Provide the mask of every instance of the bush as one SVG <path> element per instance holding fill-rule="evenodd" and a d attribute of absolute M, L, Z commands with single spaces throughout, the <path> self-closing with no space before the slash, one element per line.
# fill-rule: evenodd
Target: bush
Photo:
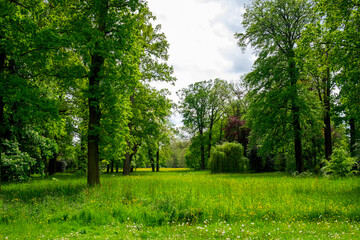
<path fill-rule="evenodd" d="M 339 176 L 341 177 L 348 176 L 358 173 L 356 169 L 358 166 L 355 158 L 351 157 L 345 140 L 341 140 L 339 144 L 334 148 L 330 161 L 324 160 L 325 164 L 326 165 L 322 168 L 322 172 L 326 175 Z"/>
<path fill-rule="evenodd" d="M 211 151 L 211 156 L 209 162 L 209 167 L 212 173 L 231 172 L 243 172 L 248 169 L 249 161 L 246 157 L 243 156 L 244 150 L 241 144 L 233 142 L 231 143 L 226 143 L 213 147 Z"/>
<path fill-rule="evenodd" d="M 1 154 L 1 180 L 4 182 L 9 182 L 26 181 L 30 179 L 30 173 L 31 167 L 35 165 L 36 162 L 34 158 L 31 158 L 27 152 L 22 152 L 19 148 L 19 144 L 15 141 L 11 141 L 5 140 L 4 144 L 6 147 L 6 152 Z"/>

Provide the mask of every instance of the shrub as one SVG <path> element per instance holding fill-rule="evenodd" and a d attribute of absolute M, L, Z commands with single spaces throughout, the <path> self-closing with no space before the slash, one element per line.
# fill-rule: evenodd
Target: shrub
<path fill-rule="evenodd" d="M 244 150 L 241 144 L 233 142 L 231 143 L 226 143 L 213 147 L 211 151 L 211 156 L 209 162 L 209 167 L 212 173 L 229 172 L 245 172 L 248 168 L 249 162 L 247 158 L 243 156 Z"/>
<path fill-rule="evenodd" d="M 31 167 L 35 165 L 36 162 L 34 158 L 31 158 L 27 152 L 22 152 L 19 148 L 18 142 L 5 140 L 4 144 L 7 150 L 1 156 L 1 181 L 7 182 L 26 181 L 30 179 L 30 173 Z"/>
<path fill-rule="evenodd" d="M 324 159 L 325 165 L 322 169 L 322 171 L 324 175 L 341 176 L 339 177 L 349 176 L 354 174 L 358 171 L 356 169 L 358 166 L 355 158 L 351 157 L 345 140 L 341 140 L 339 144 L 335 146 L 333 152 L 329 161 L 325 160 Z"/>

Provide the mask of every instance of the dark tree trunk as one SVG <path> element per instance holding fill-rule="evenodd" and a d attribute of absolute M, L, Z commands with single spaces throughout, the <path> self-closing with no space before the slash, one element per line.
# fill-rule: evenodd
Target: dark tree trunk
<path fill-rule="evenodd" d="M 212 134 L 213 122 L 210 123 L 209 132 L 209 137 L 208 152 L 208 159 L 210 159 L 210 156 L 212 144 L 211 141 L 212 143 Z"/>
<path fill-rule="evenodd" d="M 99 169 L 99 156 L 100 126 L 101 115 L 100 108 L 100 96 L 99 92 L 100 82 L 100 73 L 104 64 L 105 60 L 101 53 L 102 50 L 99 42 L 96 42 L 94 50 L 91 55 L 91 59 L 89 81 L 89 115 L 88 138 L 88 177 L 87 181 L 89 186 L 97 185 L 100 184 Z M 99 13 L 97 21 L 98 26 L 98 30 L 105 36 L 106 24 L 108 12 L 108 0 L 102 0 L 102 2 L 99 6 L 98 13 Z M 102 41 L 102 39 L 97 41 Z"/>
<path fill-rule="evenodd" d="M 5 132 L 4 125 L 4 109 L 5 105 L 3 101 L 3 96 L 0 96 L 0 182 L 1 184 L 2 174 L 2 157 L 3 147 L 2 145 L 4 133 Z M 0 184 L 0 188 L 1 190 L 1 186 Z"/>
<path fill-rule="evenodd" d="M 5 104 L 3 100 L 3 96 L 0 96 L 0 156 L 1 158 L 2 143 L 5 131 L 4 122 L 4 112 Z"/>
<path fill-rule="evenodd" d="M 159 172 L 160 167 L 159 158 L 160 157 L 159 154 L 159 148 L 156 153 L 156 172 Z"/>
<path fill-rule="evenodd" d="M 58 155 L 57 153 L 53 153 L 53 155 L 49 160 L 48 171 L 49 175 L 54 175 L 57 171 L 57 163 Z M 53 139 L 57 142 L 58 141 L 57 137 L 56 137 Z"/>
<path fill-rule="evenodd" d="M 88 137 L 88 185 L 92 186 L 95 185 L 100 184 L 99 171 L 99 145 L 100 137 L 99 133 L 101 116 L 100 107 L 100 97 L 98 91 L 100 83 L 99 74 L 104 63 L 104 58 L 97 54 L 91 55 L 91 65 L 89 81 L 89 95 L 90 93 L 89 102 L 89 114 Z"/>
<path fill-rule="evenodd" d="M 78 170 L 83 170 L 85 173 L 86 169 L 87 163 L 87 158 L 86 154 L 87 150 L 86 145 L 86 137 L 84 133 L 81 133 L 80 140 L 80 150 L 81 152 L 79 157 Z"/>
<path fill-rule="evenodd" d="M 324 119 L 324 123 L 325 151 L 325 158 L 329 161 L 332 154 L 332 147 L 331 132 L 331 128 L 330 109 L 330 96 L 331 92 L 330 85 L 330 75 L 329 70 L 328 68 L 327 76 L 325 80 L 324 81 L 325 85 L 324 94 L 324 108 L 325 112 Z"/>
<path fill-rule="evenodd" d="M 130 154 L 129 150 L 128 150 L 125 155 L 123 170 L 123 175 L 126 176 L 130 174 Z M 127 142 L 128 146 L 129 146 L 129 144 L 131 143 Z"/>
<path fill-rule="evenodd" d="M 204 144 L 205 143 L 201 142 L 201 169 L 203 170 L 207 169 L 205 167 L 205 149 Z"/>
<path fill-rule="evenodd" d="M 350 152 L 352 157 L 356 156 L 355 155 L 355 150 L 354 152 L 355 148 L 356 138 L 355 120 L 354 118 L 350 118 L 349 120 L 350 130 Z"/>
<path fill-rule="evenodd" d="M 152 172 L 155 172 L 155 168 L 154 157 L 153 159 L 152 155 L 150 148 L 148 152 L 149 156 L 150 162 L 152 170 Z"/>
<path fill-rule="evenodd" d="M 152 172 L 155 172 L 155 165 L 153 157 L 151 160 L 151 164 Z"/>
<path fill-rule="evenodd" d="M 301 133 L 302 131 L 300 123 L 300 108 L 297 102 L 298 98 L 297 85 L 298 76 L 296 67 L 295 58 L 294 60 L 295 55 L 294 51 L 290 51 L 288 56 L 289 58 L 289 70 L 288 68 L 290 79 L 291 85 L 293 89 L 293 94 L 291 102 L 292 106 L 291 108 L 292 112 L 292 122 L 294 142 L 295 154 L 296 170 L 300 173 L 304 171 L 304 167 L 302 147 Z"/>
<path fill-rule="evenodd" d="M 296 166 L 296 170 L 300 173 L 304 171 L 304 166 L 302 148 L 301 133 L 301 129 L 298 111 L 300 111 L 298 109 L 294 108 L 293 109 L 293 122 L 294 138 L 295 156 Z"/>
<path fill-rule="evenodd" d="M 201 163 L 200 168 L 203 170 L 205 170 L 205 152 L 204 139 L 203 132 L 201 129 L 200 134 L 200 138 L 201 136 L 200 143 L 201 159 Z"/>
<path fill-rule="evenodd" d="M 2 92 L 0 92 L 0 183 L 1 183 L 2 169 L 2 157 L 3 148 L 2 144 L 5 132 L 4 121 L 4 111 L 5 105 L 3 97 Z M 5 58 L 6 60 L 5 46 L 1 46 L 0 51 L 0 74 L 4 73 L 5 67 Z M 0 39 L 5 38 L 2 36 L 0 36 Z M 0 81 L 4 81 L 4 79 L 0 79 Z M 1 187 L 1 185 L 0 184 L 0 189 Z"/>
<path fill-rule="evenodd" d="M 219 138 L 219 142 L 223 141 L 222 140 L 222 129 L 223 131 L 222 126 L 222 120 L 220 123 L 220 129 Z"/>
<path fill-rule="evenodd" d="M 110 171 L 110 164 L 107 164 L 107 173 L 111 172 Z"/>
<path fill-rule="evenodd" d="M 111 173 L 115 172 L 114 171 L 114 160 L 112 160 L 111 163 Z"/>
<path fill-rule="evenodd" d="M 56 172 L 57 155 L 58 154 L 54 154 L 52 158 L 49 159 L 48 171 L 49 175 L 54 175 Z"/>
<path fill-rule="evenodd" d="M 131 158 L 130 153 L 131 145 L 130 141 L 127 141 L 128 150 L 127 151 L 125 157 L 123 169 L 123 175 L 125 175 L 125 176 L 130 174 L 130 164 Z M 134 98 L 135 94 L 133 93 L 130 97 L 130 101 L 133 106 L 134 103 Z M 132 127 L 132 123 L 131 120 L 128 124 L 128 128 L 131 135 Z"/>
<path fill-rule="evenodd" d="M 130 160 L 129 158 L 130 166 L 130 172 L 133 172 L 134 167 L 132 166 L 131 165 L 132 160 L 136 153 L 134 149 L 133 151 L 130 155 Z M 135 146 L 134 148 L 136 148 Z M 135 145 L 136 147 L 136 144 Z"/>

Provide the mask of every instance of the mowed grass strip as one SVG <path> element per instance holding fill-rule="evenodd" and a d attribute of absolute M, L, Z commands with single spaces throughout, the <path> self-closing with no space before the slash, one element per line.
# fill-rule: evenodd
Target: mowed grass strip
<path fill-rule="evenodd" d="M 352 239 L 360 239 L 360 178 L 329 179 L 320 177 L 297 178 L 281 173 L 257 174 L 211 174 L 207 172 L 194 172 L 188 171 L 135 172 L 129 177 L 124 177 L 119 174 L 103 174 L 101 180 L 102 186 L 89 189 L 86 185 L 86 178 L 66 175 L 57 175 L 53 178 L 33 181 L 29 183 L 2 185 L 0 197 L 0 239 L 80 239 L 134 239 L 138 238 L 167 239 L 212 239 L 240 238 L 279 239 L 325 239 L 329 238 Z"/>

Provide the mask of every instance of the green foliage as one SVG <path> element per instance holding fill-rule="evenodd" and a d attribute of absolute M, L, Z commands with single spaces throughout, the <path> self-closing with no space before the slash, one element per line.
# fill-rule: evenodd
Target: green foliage
<path fill-rule="evenodd" d="M 136 168 L 137 166 L 137 165 L 135 161 L 131 161 L 130 164 L 130 168 Z"/>
<path fill-rule="evenodd" d="M 301 38 L 302 32 L 307 24 L 314 22 L 315 18 L 312 1 L 303 0 L 290 0 L 268 1 L 254 0 L 246 8 L 246 12 L 242 23 L 245 29 L 245 33 L 234 34 L 240 47 L 244 48 L 250 45 L 256 49 L 258 57 L 251 72 L 245 76 L 244 81 L 249 91 L 248 95 L 249 107 L 245 117 L 248 126 L 251 130 L 250 137 L 250 147 L 259 148 L 259 154 L 264 157 L 270 154 L 276 155 L 284 149 L 289 157 L 288 162 L 295 162 L 295 167 L 300 172 L 304 170 L 303 145 L 321 132 L 319 127 L 320 111 L 319 102 L 302 77 L 302 73 L 296 58 L 297 41 Z"/>
<path fill-rule="evenodd" d="M 358 143 L 355 143 L 354 149 L 355 147 L 354 153 L 355 151 L 355 156 L 357 159 L 358 163 L 360 163 L 360 142 L 356 142 Z"/>
<path fill-rule="evenodd" d="M 219 173 L 224 172 L 224 166 L 227 162 L 227 157 L 225 153 L 220 151 L 218 151 L 217 152 L 216 147 L 214 147 L 211 153 L 211 157 L 209 163 L 211 172 L 214 173 Z"/>
<path fill-rule="evenodd" d="M 209 152 L 214 141 L 213 138 L 213 130 L 216 124 L 221 118 L 224 113 L 227 100 L 229 93 L 230 86 L 226 81 L 219 79 L 214 79 L 216 80 L 201 81 L 190 85 L 186 88 L 181 89 L 177 94 L 179 95 L 181 102 L 180 100 L 179 110 L 183 117 L 184 129 L 191 134 L 193 138 L 192 141 L 197 140 L 200 153 L 200 162 L 199 164 L 201 169 L 205 169 L 207 160 L 209 157 Z"/>
<path fill-rule="evenodd" d="M 190 143 L 188 140 L 182 140 L 174 138 L 173 137 L 170 141 L 170 148 L 171 154 L 166 160 L 166 166 L 169 167 L 175 168 L 182 167 L 186 167 L 186 161 L 185 157 L 186 151 L 189 147 Z"/>
<path fill-rule="evenodd" d="M 27 152 L 22 152 L 19 147 L 19 143 L 15 141 L 4 140 L 6 141 L 2 144 L 6 147 L 6 152 L 2 153 L 0 167 L 1 165 L 1 181 L 6 182 L 19 182 L 26 181 L 30 179 L 31 168 L 35 165 L 35 159 L 30 156 Z"/>
<path fill-rule="evenodd" d="M 246 172 L 249 168 L 249 161 L 244 155 L 244 149 L 241 144 L 233 142 L 231 143 L 227 142 L 223 144 L 216 146 L 211 149 L 211 156 L 208 165 L 212 173 L 231 172 Z"/>
<path fill-rule="evenodd" d="M 191 142 L 189 147 L 187 148 L 185 152 L 185 156 L 186 166 L 193 169 L 200 170 L 201 168 L 201 155 L 202 157 L 201 149 L 201 144 L 205 141 L 201 139 L 205 137 L 203 137 L 198 135 L 192 138 L 191 137 Z M 207 159 L 204 160 L 207 161 Z"/>
<path fill-rule="evenodd" d="M 337 176 L 341 177 L 350 176 L 358 172 L 358 167 L 359 169 L 358 163 L 357 163 L 355 158 L 350 156 L 350 153 L 346 142 L 343 138 L 335 147 L 331 156 L 331 158 L 328 162 L 326 159 L 324 160 L 325 166 L 321 169 L 325 176 Z"/>

